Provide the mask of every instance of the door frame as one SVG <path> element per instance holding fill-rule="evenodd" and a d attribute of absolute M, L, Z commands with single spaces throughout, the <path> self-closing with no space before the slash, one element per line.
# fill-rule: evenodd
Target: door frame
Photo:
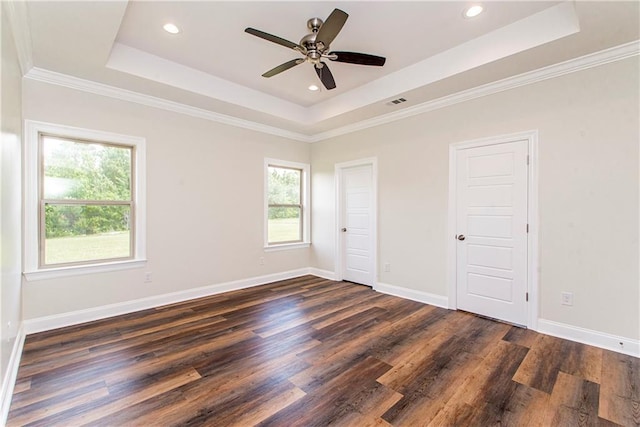
<path fill-rule="evenodd" d="M 529 229 L 527 241 L 527 287 L 528 297 L 527 328 L 537 330 L 539 311 L 539 298 L 538 279 L 539 264 L 538 241 L 539 228 L 538 197 L 538 130 L 531 130 L 522 132 L 459 142 L 450 144 L 449 149 L 449 188 L 448 211 L 447 257 L 448 307 L 453 310 L 457 310 L 457 266 L 456 243 L 454 238 L 456 234 L 457 166 L 457 155 L 460 150 L 525 140 L 528 142 L 528 157 L 529 161 L 528 174 L 528 181 L 527 212 Z"/>
<path fill-rule="evenodd" d="M 354 167 L 371 165 L 372 169 L 372 191 L 371 218 L 373 223 L 371 228 L 372 246 L 371 262 L 372 274 L 372 281 L 371 285 L 375 289 L 377 282 L 377 253 L 378 249 L 377 240 L 377 231 L 378 227 L 377 218 L 378 204 L 377 206 L 378 180 L 378 176 L 377 157 L 369 157 L 335 164 L 335 231 L 336 255 L 334 264 L 335 272 L 335 280 L 339 281 L 343 280 L 343 261 L 344 257 L 343 248 L 343 243 L 344 235 L 340 229 L 342 226 L 342 214 L 343 204 L 341 198 L 344 182 L 343 174 L 345 169 Z"/>

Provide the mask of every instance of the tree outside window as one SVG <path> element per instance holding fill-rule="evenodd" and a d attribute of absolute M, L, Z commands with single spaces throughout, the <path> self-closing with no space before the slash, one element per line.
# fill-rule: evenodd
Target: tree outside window
<path fill-rule="evenodd" d="M 132 183 L 135 151 L 132 146 L 112 145 L 45 135 L 40 136 L 41 151 L 40 252 L 40 266 L 49 266 L 87 263 L 99 260 L 116 260 L 132 258 L 134 253 L 133 224 L 134 209 Z"/>
<path fill-rule="evenodd" d="M 309 246 L 310 223 L 309 200 L 310 184 L 309 180 L 310 168 L 308 164 L 272 159 L 265 159 L 264 165 L 265 201 L 265 250 L 271 250 L 290 249 Z"/>
<path fill-rule="evenodd" d="M 302 204 L 301 200 L 302 190 L 302 169 L 297 169 L 273 166 L 268 166 L 268 244 L 281 243 L 302 242 Z"/>

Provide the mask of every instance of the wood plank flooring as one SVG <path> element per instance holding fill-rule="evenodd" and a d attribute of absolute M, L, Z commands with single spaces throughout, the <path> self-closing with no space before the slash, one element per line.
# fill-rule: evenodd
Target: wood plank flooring
<path fill-rule="evenodd" d="M 640 359 L 540 334 L 460 312 L 451 311 L 374 292 L 368 287 L 307 276 L 28 336 L 26 340 L 8 420 L 8 426 L 200 426 L 490 426 L 640 426 Z"/>

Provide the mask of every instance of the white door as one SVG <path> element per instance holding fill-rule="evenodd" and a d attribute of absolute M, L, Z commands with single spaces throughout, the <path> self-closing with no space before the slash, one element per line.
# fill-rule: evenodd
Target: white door
<path fill-rule="evenodd" d="M 373 229 L 374 225 L 373 168 L 371 164 L 341 168 L 341 202 L 340 227 L 342 279 L 370 286 L 374 285 Z"/>
<path fill-rule="evenodd" d="M 456 288 L 457 308 L 520 325 L 527 325 L 527 223 L 528 177 L 527 164 L 528 142 L 525 140 L 458 150 L 456 169 Z"/>

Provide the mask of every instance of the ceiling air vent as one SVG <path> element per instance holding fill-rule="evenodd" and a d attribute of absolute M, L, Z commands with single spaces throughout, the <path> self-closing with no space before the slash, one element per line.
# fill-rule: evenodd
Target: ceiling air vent
<path fill-rule="evenodd" d="M 387 105 L 395 105 L 400 104 L 407 101 L 405 98 L 398 98 L 388 102 L 387 101 Z"/>

